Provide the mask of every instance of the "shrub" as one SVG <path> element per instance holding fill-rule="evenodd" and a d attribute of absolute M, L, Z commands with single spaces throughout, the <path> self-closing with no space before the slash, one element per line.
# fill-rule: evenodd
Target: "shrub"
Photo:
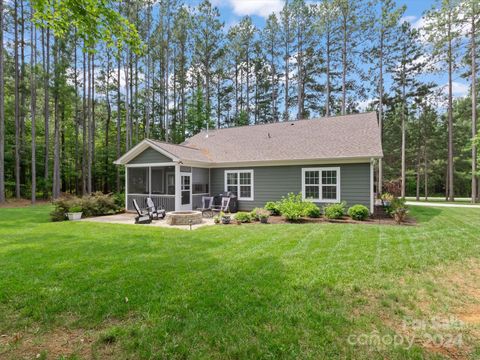
<path fill-rule="evenodd" d="M 267 202 L 265 205 L 265 209 L 269 211 L 271 215 L 276 216 L 280 215 L 280 202 Z"/>
<path fill-rule="evenodd" d="M 235 220 L 236 220 L 241 223 L 249 223 L 252 221 L 252 217 L 250 213 L 248 212 L 239 212 L 235 214 Z"/>
<path fill-rule="evenodd" d="M 367 207 L 363 205 L 357 204 L 358 205 L 354 205 L 348 209 L 348 215 L 353 219 L 362 221 L 367 219 L 369 215 L 369 211 Z"/>
<path fill-rule="evenodd" d="M 261 220 L 261 218 L 269 217 L 271 212 L 263 208 L 256 208 L 252 210 L 251 215 L 252 219 L 255 220 Z"/>
<path fill-rule="evenodd" d="M 398 208 L 407 208 L 406 204 L 405 203 L 405 199 L 397 198 L 398 197 L 393 197 L 390 202 L 388 206 L 385 207 L 385 211 L 388 212 L 386 213 L 393 217 L 395 215 L 394 214 Z"/>
<path fill-rule="evenodd" d="M 279 204 L 279 210 L 282 215 L 289 221 L 296 221 L 300 219 L 304 214 L 304 210 L 305 204 L 302 198 L 301 194 L 288 193 L 287 197 L 283 197 Z"/>
<path fill-rule="evenodd" d="M 77 213 L 82 212 L 82 207 L 79 205 L 75 205 L 71 207 L 70 207 L 68 212 L 73 213 Z"/>
<path fill-rule="evenodd" d="M 313 218 L 317 218 L 321 216 L 321 211 L 319 207 L 315 204 L 311 202 L 305 201 L 304 208 L 304 216 L 307 216 Z"/>
<path fill-rule="evenodd" d="M 346 206 L 345 202 L 340 202 L 342 203 L 336 203 L 327 205 L 323 207 L 324 215 L 329 219 L 338 219 L 342 217 L 344 215 L 345 211 L 345 206 Z"/>
<path fill-rule="evenodd" d="M 59 199 L 54 202 L 55 208 L 50 215 L 52 221 L 60 221 L 65 220 L 66 213 L 71 212 L 77 212 L 72 210 L 79 207 L 84 217 L 98 216 L 105 215 L 114 214 L 122 211 L 122 208 L 116 205 L 114 198 L 111 194 L 104 194 L 100 192 L 97 192 L 81 198 L 75 197 L 64 197 Z"/>
<path fill-rule="evenodd" d="M 404 207 L 400 207 L 396 208 L 393 214 L 395 221 L 399 224 L 405 221 L 409 211 L 405 205 Z"/>

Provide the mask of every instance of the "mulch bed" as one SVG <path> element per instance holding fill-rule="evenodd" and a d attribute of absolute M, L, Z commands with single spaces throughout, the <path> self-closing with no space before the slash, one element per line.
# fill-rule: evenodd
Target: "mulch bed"
<path fill-rule="evenodd" d="M 369 218 L 363 221 L 354 220 L 349 217 L 345 216 L 343 218 L 331 220 L 324 217 L 316 218 L 302 218 L 298 221 L 294 222 L 290 222 L 286 220 L 283 216 L 270 216 L 269 219 L 268 224 L 304 224 L 327 223 L 350 224 L 360 224 L 383 225 L 408 226 L 413 226 L 417 225 L 416 219 L 409 217 L 401 224 L 397 224 L 393 218 Z M 252 222 L 251 224 L 258 224 L 261 222 Z M 231 224 L 236 224 L 233 220 Z M 248 226 L 248 223 L 244 224 Z"/>

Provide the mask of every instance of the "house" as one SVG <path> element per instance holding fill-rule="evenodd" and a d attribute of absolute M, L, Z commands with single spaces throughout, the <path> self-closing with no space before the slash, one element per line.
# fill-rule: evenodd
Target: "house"
<path fill-rule="evenodd" d="M 343 116 L 217 129 L 201 132 L 178 145 L 147 139 L 142 141 L 117 160 L 115 164 L 126 166 L 126 198 L 127 210 L 133 210 L 133 199 L 144 205 L 146 197 L 150 196 L 157 205 L 169 211 L 191 210 L 201 206 L 202 196 L 213 196 L 229 190 L 237 195 L 240 210 L 250 210 L 256 207 L 263 207 L 267 201 L 275 201 L 291 192 L 302 193 L 303 197 L 320 205 L 345 201 L 347 205 L 364 204 L 373 212 L 374 200 L 374 170 L 373 162 L 383 156 L 376 112 Z"/>

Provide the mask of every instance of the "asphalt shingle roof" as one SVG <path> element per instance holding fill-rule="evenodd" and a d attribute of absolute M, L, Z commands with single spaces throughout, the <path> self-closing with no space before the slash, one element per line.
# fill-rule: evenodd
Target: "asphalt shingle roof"
<path fill-rule="evenodd" d="M 369 112 L 360 114 L 276 123 L 209 130 L 208 134 L 204 131 L 188 139 L 180 145 L 176 145 L 159 142 L 154 142 L 166 151 L 183 160 L 188 160 L 214 163 L 218 164 L 236 162 L 304 160 L 383 157 L 376 112 Z"/>

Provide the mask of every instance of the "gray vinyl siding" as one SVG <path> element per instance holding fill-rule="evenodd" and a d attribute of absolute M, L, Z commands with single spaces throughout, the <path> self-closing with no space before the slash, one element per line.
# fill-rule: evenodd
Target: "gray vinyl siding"
<path fill-rule="evenodd" d="M 277 201 L 290 192 L 298 193 L 302 191 L 302 168 L 317 167 L 340 167 L 340 189 L 341 201 L 345 201 L 348 207 L 355 204 L 362 204 L 370 208 L 370 163 L 363 163 L 361 164 L 313 165 L 279 166 L 263 167 L 252 167 L 247 169 L 253 169 L 254 173 L 254 201 L 239 201 L 239 206 L 240 210 L 250 210 L 256 207 L 263 207 L 267 201 Z M 211 194 L 215 195 L 224 191 L 224 170 L 238 170 L 243 168 L 214 168 L 210 170 Z M 321 208 L 325 203 L 318 203 Z"/>
<path fill-rule="evenodd" d="M 151 148 L 148 148 L 145 150 L 140 154 L 129 162 L 129 164 L 142 164 L 157 163 L 161 163 L 172 162 L 172 159 Z"/>

